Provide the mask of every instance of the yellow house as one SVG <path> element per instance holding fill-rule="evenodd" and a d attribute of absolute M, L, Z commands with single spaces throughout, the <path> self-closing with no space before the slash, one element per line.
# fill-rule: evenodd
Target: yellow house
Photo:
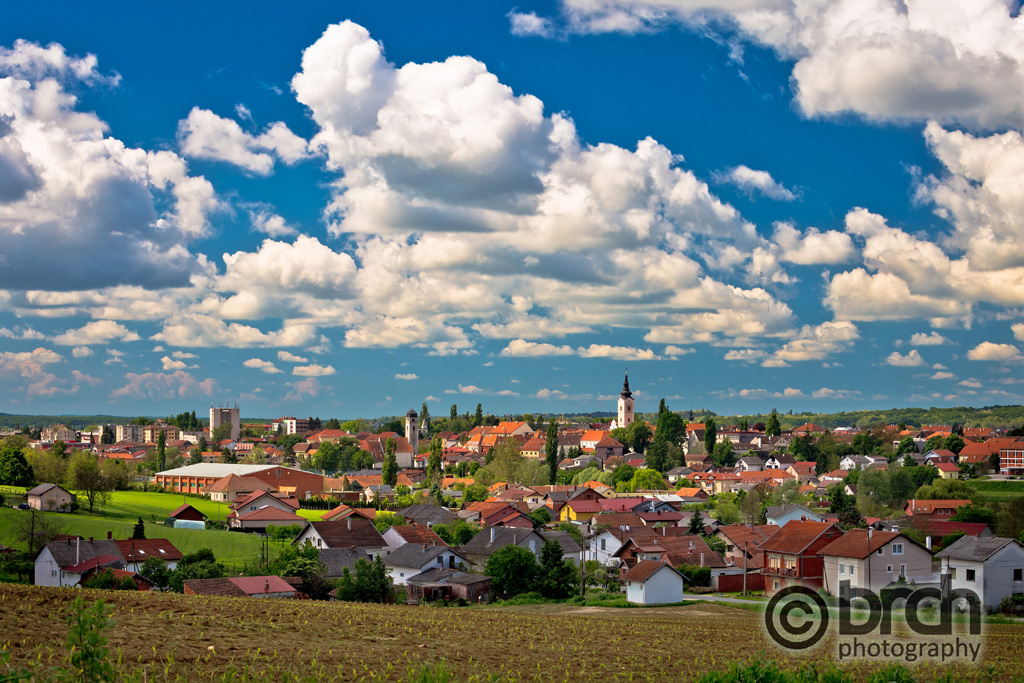
<path fill-rule="evenodd" d="M 581 500 L 567 502 L 560 511 L 560 521 L 566 521 L 581 524 L 588 522 L 591 518 L 603 511 L 601 504 L 595 501 Z"/>
<path fill-rule="evenodd" d="M 935 464 L 936 469 L 938 469 L 940 477 L 943 479 L 960 479 L 960 471 L 956 464 L 945 462 L 940 462 Z"/>

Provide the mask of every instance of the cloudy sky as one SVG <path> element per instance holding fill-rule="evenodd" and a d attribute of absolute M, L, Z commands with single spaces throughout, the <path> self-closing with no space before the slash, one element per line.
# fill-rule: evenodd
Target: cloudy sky
<path fill-rule="evenodd" d="M 492 412 L 610 410 L 628 366 L 640 410 L 653 410 L 662 395 L 677 409 L 706 407 L 719 412 L 1020 403 L 1024 333 L 1024 21 L 1010 0 L 592 0 L 507 4 L 493 1 L 455 4 L 384 2 L 232 5 L 72 4 L 6 7 L 0 36 L 0 412 L 164 414 L 238 400 L 245 415 L 375 416 L 428 404 L 434 414 L 483 405 Z"/>

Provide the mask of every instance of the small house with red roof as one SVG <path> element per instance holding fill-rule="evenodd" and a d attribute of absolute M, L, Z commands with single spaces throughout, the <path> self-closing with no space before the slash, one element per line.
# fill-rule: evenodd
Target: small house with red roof
<path fill-rule="evenodd" d="M 802 586 L 817 590 L 824 585 L 823 561 L 819 551 L 843 534 L 835 523 L 796 520 L 788 522 L 761 544 L 760 549 L 763 555 L 763 573 L 765 577 L 765 591 L 767 596 L 789 586 Z"/>

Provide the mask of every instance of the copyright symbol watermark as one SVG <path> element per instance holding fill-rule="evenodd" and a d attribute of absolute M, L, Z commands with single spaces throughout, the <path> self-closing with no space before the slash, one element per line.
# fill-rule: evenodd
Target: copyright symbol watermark
<path fill-rule="evenodd" d="M 791 650 L 803 650 L 815 647 L 824 637 L 829 625 L 829 615 L 828 608 L 823 598 L 813 589 L 802 586 L 789 586 L 774 594 L 767 604 L 764 614 L 764 626 L 769 636 L 778 646 Z"/>

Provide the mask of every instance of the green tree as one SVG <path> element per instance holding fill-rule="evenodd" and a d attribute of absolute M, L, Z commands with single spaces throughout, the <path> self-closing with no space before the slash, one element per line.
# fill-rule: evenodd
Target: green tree
<path fill-rule="evenodd" d="M 705 527 L 702 515 L 699 510 L 693 512 L 688 525 L 688 533 L 691 535 L 698 535 L 703 536 L 705 533 Z"/>
<path fill-rule="evenodd" d="M 70 458 L 68 470 L 68 482 L 71 487 L 85 496 L 88 502 L 90 513 L 94 511 L 95 504 L 104 505 L 109 499 L 109 493 L 112 489 L 111 483 L 104 475 L 96 457 L 85 451 L 80 451 Z"/>
<path fill-rule="evenodd" d="M 101 428 L 101 444 L 108 445 L 114 443 L 115 436 L 114 431 L 104 424 Z"/>
<path fill-rule="evenodd" d="M 658 438 L 646 449 L 645 458 L 645 466 L 660 473 L 668 469 L 669 462 L 669 458 L 668 454 L 670 445 L 667 441 Z"/>
<path fill-rule="evenodd" d="M 430 443 L 430 455 L 428 459 L 427 476 L 427 481 L 432 484 L 437 482 L 440 478 L 442 471 L 443 463 L 442 458 L 443 446 L 440 436 L 435 436 Z"/>
<path fill-rule="evenodd" d="M 932 450 L 940 449 L 944 447 L 945 439 L 944 437 L 936 435 L 929 438 L 926 442 L 924 448 L 925 453 Z"/>
<path fill-rule="evenodd" d="M 769 437 L 776 437 L 781 435 L 781 427 L 777 412 L 773 409 L 769 417 L 765 427 L 765 434 Z"/>
<path fill-rule="evenodd" d="M 166 471 L 166 430 L 160 430 L 158 435 L 157 444 L 157 455 L 159 467 L 159 471 Z"/>
<path fill-rule="evenodd" d="M 734 466 L 737 460 L 734 446 L 731 440 L 727 439 L 716 444 L 712 454 L 712 459 L 718 467 L 725 468 Z"/>
<path fill-rule="evenodd" d="M 167 561 L 157 557 L 149 557 L 144 562 L 139 572 L 141 576 L 149 581 L 157 588 L 164 591 L 170 584 L 171 573 Z"/>
<path fill-rule="evenodd" d="M 665 490 L 668 488 L 661 473 L 649 468 L 637 469 L 629 483 L 629 489 L 633 492 L 647 490 Z"/>
<path fill-rule="evenodd" d="M 617 485 L 617 484 L 631 480 L 635 473 L 635 468 L 627 463 L 623 463 L 615 468 L 613 471 L 613 483 Z"/>
<path fill-rule="evenodd" d="M 965 482 L 959 480 L 949 479 L 934 479 L 931 484 L 924 485 L 919 488 L 913 496 L 913 498 L 931 500 L 972 499 L 976 492 L 974 488 Z"/>
<path fill-rule="evenodd" d="M 65 443 L 61 440 L 57 440 L 50 449 L 56 457 L 62 458 L 66 457 L 66 447 Z"/>
<path fill-rule="evenodd" d="M 454 420 L 458 418 L 458 413 L 457 404 L 453 403 L 450 408 L 450 420 Z"/>
<path fill-rule="evenodd" d="M 15 437 L 10 437 L 0 444 L 0 485 L 19 486 L 30 486 L 33 480 L 33 473 L 26 460 L 21 447 L 22 440 Z"/>
<path fill-rule="evenodd" d="M 707 418 L 705 425 L 704 442 L 705 448 L 705 452 L 709 454 L 713 454 L 715 446 L 717 442 L 717 430 L 715 422 L 713 418 Z"/>
<path fill-rule="evenodd" d="M 626 437 L 627 441 L 623 443 L 637 453 L 643 454 L 648 444 L 653 437 L 653 433 L 649 425 L 644 421 L 640 420 L 636 420 L 628 427 Z"/>
<path fill-rule="evenodd" d="M 896 453 L 898 455 L 916 452 L 916 444 L 912 436 L 907 436 L 902 438 L 898 445 Z"/>
<path fill-rule="evenodd" d="M 319 600 L 326 599 L 330 590 L 334 587 L 327 575 L 327 567 L 320 559 L 319 551 L 310 540 L 300 545 L 290 545 L 284 548 L 269 566 L 268 571 L 272 575 L 301 578 L 303 582 L 303 591 L 313 599 Z"/>
<path fill-rule="evenodd" d="M 942 537 L 940 544 L 940 549 L 945 549 L 947 548 L 961 538 L 966 535 L 964 531 L 955 531 Z"/>
<path fill-rule="evenodd" d="M 393 526 L 400 526 L 406 524 L 406 520 L 401 514 L 389 511 L 381 510 L 376 513 L 374 520 L 374 525 L 379 533 L 383 533 Z"/>
<path fill-rule="evenodd" d="M 214 554 L 209 548 L 202 548 L 192 553 L 184 555 L 171 575 L 169 581 L 169 586 L 174 592 L 182 593 L 184 581 L 193 579 L 222 578 L 225 572 L 225 567 L 216 561 Z"/>
<path fill-rule="evenodd" d="M 858 526 L 863 523 L 863 518 L 856 505 L 856 499 L 845 492 L 845 484 L 839 482 L 828 487 L 829 501 L 829 509 L 830 513 L 837 514 L 838 518 L 839 524 L 847 527 Z"/>
<path fill-rule="evenodd" d="M 446 543 L 451 546 L 463 545 L 467 543 L 480 531 L 480 527 L 468 523 L 463 520 L 457 520 L 448 524 L 432 526 L 432 530 Z"/>
<path fill-rule="evenodd" d="M 550 484 L 555 484 L 558 470 L 558 425 L 557 421 L 553 416 L 550 420 L 547 428 L 545 446 L 545 460 L 548 470 Z"/>
<path fill-rule="evenodd" d="M 534 553 L 525 548 L 510 544 L 495 551 L 488 559 L 484 573 L 492 578 L 492 587 L 497 595 L 507 598 L 534 590 L 539 569 Z"/>
<path fill-rule="evenodd" d="M 106 568 L 81 583 L 83 588 L 109 590 L 132 591 L 138 591 L 138 586 L 131 577 L 116 578 L 110 568 Z"/>
<path fill-rule="evenodd" d="M 577 578 L 576 569 L 572 562 L 563 558 L 563 551 L 557 540 L 547 539 L 542 547 L 537 582 L 537 589 L 544 598 L 560 600 L 567 598 L 573 593 Z"/>
<path fill-rule="evenodd" d="M 203 457 L 201 452 L 196 448 L 194 448 L 189 451 L 189 465 L 201 464 L 203 461 Z"/>
<path fill-rule="evenodd" d="M 132 540 L 146 540 L 145 530 L 145 526 L 140 515 L 137 522 L 133 528 Z"/>
<path fill-rule="evenodd" d="M 542 505 L 528 515 L 528 516 L 533 522 L 535 529 L 539 529 L 544 527 L 551 522 L 551 515 L 549 510 L 546 506 Z"/>
<path fill-rule="evenodd" d="M 657 420 L 657 427 L 654 438 L 656 443 L 659 441 L 666 444 L 682 444 L 686 437 L 686 423 L 679 414 L 666 409 L 665 411 L 659 413 Z"/>
<path fill-rule="evenodd" d="M 962 436 L 956 434 L 952 434 L 944 440 L 943 445 L 944 448 L 951 451 L 959 456 L 960 451 L 965 447 L 966 443 Z"/>
<path fill-rule="evenodd" d="M 484 418 L 482 408 L 482 404 L 478 403 L 476 409 L 474 419 L 474 426 L 479 426 L 483 424 L 483 420 Z"/>
<path fill-rule="evenodd" d="M 996 523 L 996 515 L 994 511 L 986 507 L 980 506 L 973 504 L 958 508 L 950 518 L 950 522 L 983 523 L 995 527 Z"/>
<path fill-rule="evenodd" d="M 382 556 L 378 555 L 371 562 L 364 559 L 356 560 L 353 573 L 346 567 L 338 582 L 337 593 L 339 600 L 355 602 L 384 603 L 392 600 L 394 593 L 393 583 L 384 564 Z"/>
<path fill-rule="evenodd" d="M 397 483 L 398 467 L 396 456 L 396 445 L 393 437 L 389 437 L 385 443 L 385 453 L 382 468 L 382 480 L 384 484 L 394 487 Z"/>

